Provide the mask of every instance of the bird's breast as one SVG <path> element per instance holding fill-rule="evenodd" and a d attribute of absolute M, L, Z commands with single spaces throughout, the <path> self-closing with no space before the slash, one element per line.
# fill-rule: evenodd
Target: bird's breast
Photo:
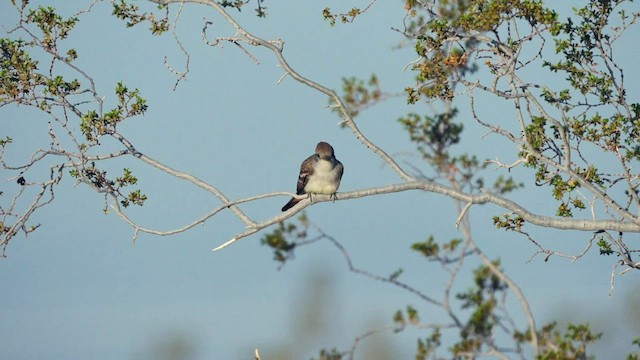
<path fill-rule="evenodd" d="M 335 166 L 332 162 L 325 160 L 319 160 L 315 165 L 313 174 L 309 176 L 308 181 L 304 189 L 306 193 L 325 194 L 335 194 L 340 184 L 340 180 L 338 176 L 338 172 Z"/>

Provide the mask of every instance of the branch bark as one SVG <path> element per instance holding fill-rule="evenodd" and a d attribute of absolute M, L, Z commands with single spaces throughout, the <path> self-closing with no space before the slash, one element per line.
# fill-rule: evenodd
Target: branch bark
<path fill-rule="evenodd" d="M 410 190 L 421 190 L 441 194 L 466 203 L 467 210 L 473 205 L 486 204 L 490 203 L 508 210 L 521 217 L 527 222 L 539 226 L 567 230 L 589 231 L 610 230 L 625 232 L 640 232 L 640 225 L 637 219 L 624 210 L 627 220 L 600 220 L 561 218 L 534 214 L 521 205 L 500 195 L 487 192 L 476 194 L 466 193 L 434 182 L 415 179 L 406 171 L 388 154 L 369 140 L 358 128 L 341 98 L 332 90 L 301 75 L 289 65 L 283 53 L 283 41 L 267 41 L 246 31 L 220 4 L 212 0 L 148 0 L 154 3 L 163 5 L 189 3 L 204 5 L 212 8 L 224 18 L 236 31 L 234 39 L 241 41 L 253 46 L 261 46 L 271 50 L 287 75 L 299 82 L 330 97 L 342 114 L 344 124 L 351 129 L 356 138 L 384 160 L 405 183 L 361 190 L 340 194 L 340 199 L 343 200 Z M 253 234 L 267 227 L 291 217 L 311 204 L 310 200 L 303 200 L 295 209 L 259 223 L 253 223 L 246 217 L 240 218 L 250 227 L 246 230 L 213 250 L 219 250 L 242 238 Z M 595 194 L 600 196 L 609 207 L 614 205 L 608 197 L 595 189 Z M 222 206 L 235 204 L 219 193 L 215 195 L 223 202 Z M 531 93 L 519 94 L 516 89 L 511 93 L 511 97 L 530 97 Z M 159 166 L 156 161 L 140 155 L 141 159 L 157 167 Z M 314 202 L 322 202 L 332 200 L 328 197 L 316 196 Z M 186 177 L 203 188 L 204 183 L 190 176 Z M 184 177 L 174 170 L 170 170 L 175 176 Z M 239 216 L 239 209 L 233 206 L 234 212 Z M 584 183 L 585 187 L 594 190 L 591 185 Z M 209 186 L 205 186 L 208 190 L 217 193 Z M 488 41 L 491 39 L 483 39 L 479 34 L 478 39 Z M 515 61 L 515 56 L 511 55 L 511 62 Z"/>

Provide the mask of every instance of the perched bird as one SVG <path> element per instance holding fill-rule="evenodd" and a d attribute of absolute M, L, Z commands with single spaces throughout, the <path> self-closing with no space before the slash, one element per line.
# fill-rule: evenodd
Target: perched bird
<path fill-rule="evenodd" d="M 341 162 L 337 160 L 334 154 L 334 150 L 331 145 L 325 142 L 319 142 L 316 147 L 315 153 L 302 162 L 297 184 L 297 195 L 308 194 L 326 194 L 335 195 L 339 187 L 344 168 Z M 281 210 L 286 211 L 298 203 L 301 199 L 292 198 Z"/>

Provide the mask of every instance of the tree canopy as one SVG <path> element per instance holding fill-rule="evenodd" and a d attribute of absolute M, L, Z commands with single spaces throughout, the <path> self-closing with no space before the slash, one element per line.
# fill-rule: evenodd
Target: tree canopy
<path fill-rule="evenodd" d="M 50 5 L 11 0 L 11 20 L 0 39 L 0 109 L 33 118 L 34 141 L 13 135 L 13 119 L 6 119 L 0 146 L 3 178 L 15 184 L 1 192 L 0 243 L 6 256 L 15 242 L 47 234 L 47 218 L 38 214 L 63 199 L 57 194 L 71 183 L 100 195 L 100 208 L 133 230 L 133 242 L 150 235 L 178 236 L 206 226 L 217 242 L 221 237 L 211 223 L 222 217 L 234 224 L 234 235 L 212 246 L 221 257 L 241 240 L 257 237 L 271 252 L 280 269 L 321 242 L 338 251 L 350 273 L 390 286 L 388 291 L 406 292 L 415 302 L 389 312 L 390 325 L 352 336 L 353 346 L 317 349 L 315 359 L 356 359 L 359 343 L 382 332 L 407 334 L 409 326 L 419 330 L 414 358 L 474 358 L 483 356 L 558 359 L 588 357 L 588 346 L 603 336 L 586 324 L 537 323 L 526 293 L 503 267 L 503 254 L 487 245 L 486 234 L 527 245 L 531 255 L 520 262 L 583 261 L 593 253 L 610 264 L 609 294 L 614 291 L 616 277 L 637 277 L 640 227 L 640 102 L 634 85 L 640 76 L 621 44 L 628 44 L 640 16 L 632 1 L 593 0 L 568 11 L 536 0 L 403 1 L 393 5 L 402 14 L 386 32 L 395 37 L 394 49 L 387 43 L 384 51 L 400 54 L 404 62 L 388 74 L 358 63 L 360 74 L 338 74 L 342 82 L 315 77 L 313 67 L 339 60 L 340 53 L 317 59 L 290 58 L 287 33 L 277 34 L 259 25 L 274 16 L 268 2 L 195 0 L 93 1 L 69 15 Z M 345 162 L 345 178 L 355 179 L 335 196 L 315 195 L 282 214 L 275 202 L 294 195 L 288 188 L 271 188 L 280 158 L 266 155 L 265 146 L 289 153 L 288 138 L 304 136 L 291 131 L 273 108 L 259 112 L 266 118 L 238 119 L 223 118 L 234 111 L 217 99 L 212 113 L 181 108 L 180 94 L 198 74 L 207 58 L 225 56 L 222 65 L 208 69 L 222 80 L 209 84 L 217 90 L 258 86 L 265 63 L 278 65 L 277 87 L 295 86 L 295 92 L 314 91 L 309 117 L 331 115 L 339 124 L 319 131 L 306 117 L 298 120 L 312 142 L 340 137 L 350 150 L 336 149 L 339 157 L 347 151 L 360 151 L 382 163 L 389 173 L 384 182 L 374 181 L 380 174 L 361 168 L 362 161 Z M 358 199 L 385 197 L 384 207 L 399 208 L 407 192 L 432 195 L 438 206 L 402 209 L 419 223 L 447 202 L 456 210 L 443 235 L 431 225 L 423 229 L 424 240 L 409 239 L 413 255 L 436 267 L 444 283 L 432 290 L 406 274 L 421 272 L 409 262 L 396 264 L 389 274 L 386 266 L 360 268 L 345 244 L 355 233 L 327 231 L 325 221 L 348 227 L 351 215 L 335 210 L 321 222 L 310 211 L 323 202 L 354 203 L 350 209 L 358 211 Z M 200 114 L 172 122 L 197 131 L 200 121 L 213 121 L 223 133 L 225 123 L 245 124 L 243 132 L 225 134 L 256 155 L 247 159 L 236 149 L 209 148 L 206 140 L 196 146 L 210 151 L 210 164 L 171 164 L 147 150 L 155 139 L 127 131 L 128 124 L 149 116 L 155 103 L 171 103 L 177 112 Z M 119 74 L 117 65 L 104 64 L 122 80 L 114 80 L 83 60 L 83 48 L 74 37 L 88 17 L 106 17 L 107 8 L 120 25 L 148 37 L 148 44 L 129 45 L 124 38 L 117 48 L 126 67 L 142 68 L 125 60 L 131 52 L 147 51 L 163 61 L 166 87 L 174 94 L 158 100 L 145 95 L 150 89 L 143 76 Z M 176 179 L 215 198 L 216 203 L 170 205 L 174 220 L 188 209 L 188 219 L 176 226 L 149 226 L 149 201 L 182 190 L 172 183 L 160 192 L 164 179 Z M 313 15 L 324 20 L 325 31 L 345 43 L 351 31 L 363 37 L 356 41 L 375 41 L 356 31 L 381 5 L 375 0 L 365 4 L 325 6 Z M 377 120 L 402 131 L 413 155 L 395 153 L 388 137 L 377 133 Z M 381 219 L 366 219 L 371 227 L 385 227 L 403 239 L 405 230 Z M 396 118 L 376 119 L 376 110 L 393 104 Z M 154 145 L 160 154 L 164 145 L 193 146 L 191 137 Z M 215 166 L 219 175 L 205 181 L 197 167 Z M 171 46 L 172 57 L 157 55 L 158 37 Z M 248 134 L 268 126 L 262 143 L 252 143 Z M 195 38 L 208 49 L 224 48 L 223 54 L 192 49 Z M 196 89 L 203 110 L 211 100 L 203 89 Z M 226 79 L 223 73 L 239 66 L 248 70 Z M 229 181 L 241 184 L 243 191 L 227 191 Z M 189 23 L 199 11 L 207 15 L 197 24 Z M 574 248 L 559 243 L 568 232 Z M 297 31 L 282 20 L 276 24 L 292 33 Z M 627 343 L 640 346 L 640 338 L 629 337 Z M 291 179 L 277 184 L 290 187 L 294 174 Z M 249 108 L 254 99 L 244 99 Z"/>

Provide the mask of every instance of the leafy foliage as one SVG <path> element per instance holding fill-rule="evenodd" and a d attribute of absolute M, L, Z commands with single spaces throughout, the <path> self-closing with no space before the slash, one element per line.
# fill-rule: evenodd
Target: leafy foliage
<path fill-rule="evenodd" d="M 134 176 L 130 169 L 126 168 L 123 171 L 123 175 L 112 180 L 107 177 L 107 172 L 99 169 L 95 167 L 95 162 L 92 162 L 90 166 L 85 168 L 80 172 L 76 169 L 70 170 L 70 175 L 75 178 L 88 182 L 98 191 L 114 194 L 121 199 L 120 202 L 123 207 L 127 207 L 132 204 L 142 206 L 148 197 L 138 189 L 129 192 L 125 197 L 121 190 L 126 187 L 137 183 L 138 179 Z M 109 208 L 105 207 L 104 211 L 107 212 Z"/>
<path fill-rule="evenodd" d="M 103 135 L 114 134 L 119 123 L 128 118 L 144 114 L 148 108 L 146 103 L 146 99 L 142 98 L 138 89 L 130 90 L 120 81 L 116 87 L 115 92 L 118 99 L 119 103 L 116 107 L 100 116 L 95 110 L 91 110 L 82 116 L 80 128 L 89 143 L 96 144 Z"/>
<path fill-rule="evenodd" d="M 462 328 L 460 334 L 461 340 L 452 346 L 452 351 L 455 356 L 459 356 L 466 353 L 474 353 L 480 351 L 483 343 L 492 336 L 494 327 L 500 323 L 500 319 L 496 313 L 498 302 L 498 294 L 504 292 L 508 287 L 489 267 L 482 265 L 474 271 L 474 277 L 475 287 L 471 288 L 465 292 L 456 295 L 457 299 L 462 301 L 461 309 L 471 309 L 471 315 L 468 321 Z M 501 264 L 498 260 L 492 263 L 497 267 Z"/>
<path fill-rule="evenodd" d="M 549 188 L 551 197 L 556 202 L 555 215 L 559 218 L 573 218 L 595 203 L 584 195 L 587 191 L 607 207 L 616 209 L 631 221 L 637 221 L 637 216 L 626 210 L 638 204 L 638 182 L 634 177 L 630 161 L 638 160 L 639 105 L 628 101 L 622 85 L 623 71 L 613 60 L 612 44 L 640 15 L 617 11 L 622 25 L 609 27 L 614 9 L 630 1 L 594 1 L 574 11 L 580 20 L 562 19 L 542 1 L 526 0 L 440 1 L 436 3 L 407 0 L 404 5 L 407 13 L 401 32 L 419 57 L 408 66 L 415 74 L 415 84 L 404 88 L 408 104 L 441 103 L 444 110 L 420 114 L 413 111 L 399 119 L 422 158 L 432 169 L 432 177 L 416 170 L 416 178 L 446 182 L 455 189 L 464 189 L 473 194 L 488 191 L 503 195 L 522 188 L 525 184 L 502 172 L 488 183 L 484 170 L 489 162 L 508 170 L 521 164 L 530 169 L 535 186 Z M 453 358 L 466 358 L 499 348 L 494 342 L 496 329 L 504 327 L 500 304 L 510 287 L 499 275 L 500 262 L 494 261 L 491 266 L 483 265 L 474 270 L 474 287 L 455 295 L 469 318 L 465 321 L 454 319 L 461 336 L 449 349 Z M 460 142 L 467 124 L 460 121 L 455 101 L 467 93 L 472 98 L 473 118 L 492 133 L 500 134 L 518 146 L 518 160 L 512 166 L 489 160 L 483 161 L 471 154 L 453 152 Z M 588 358 L 586 347 L 602 336 L 591 332 L 588 325 L 569 325 L 565 333 L 556 330 L 553 322 L 536 331 L 541 352 L 536 356 L 541 359 Z M 475 113 L 474 94 L 479 89 L 512 102 L 517 106 L 515 116 L 520 133 L 505 130 L 509 125 L 488 122 Z M 470 241 L 455 239 L 442 245 L 431 235 L 423 242 L 415 242 L 411 248 L 429 260 L 446 266 L 476 252 L 466 249 Z M 343 98 L 353 117 L 360 114 L 360 109 L 380 101 L 383 90 L 375 83 L 347 77 L 343 82 Z M 567 74 L 568 87 L 560 90 L 523 80 L 518 72 L 536 62 L 552 72 Z M 631 252 L 622 239 L 623 233 L 617 240 L 604 230 L 597 242 L 601 255 L 615 254 L 629 260 Z M 514 213 L 492 216 L 496 228 L 523 234 L 536 245 L 541 247 L 523 228 L 526 223 L 523 217 Z M 437 358 L 436 351 L 441 345 L 441 328 L 436 326 L 430 337 L 419 339 L 416 359 Z M 601 170 L 611 166 L 588 161 L 592 145 L 615 155 L 621 172 L 615 175 Z M 406 310 L 398 310 L 393 314 L 394 331 L 401 331 L 409 324 L 420 325 L 417 309 L 409 305 Z M 351 22 L 363 13 L 359 8 L 340 14 L 325 8 L 321 16 L 332 25 Z M 531 330 L 523 332 L 513 329 L 516 348 L 532 340 Z M 625 183 L 628 199 L 612 199 L 615 183 Z M 547 57 L 542 48 L 550 36 L 560 60 Z M 530 59 L 521 59 L 526 47 L 535 41 L 543 43 Z M 472 76 L 481 71 L 493 75 L 492 82 L 484 86 L 482 76 L 472 80 Z"/>
<path fill-rule="evenodd" d="M 474 269 L 472 283 L 468 289 L 455 294 L 460 309 L 449 309 L 453 322 L 449 324 L 436 324 L 424 323 L 417 307 L 413 305 L 407 305 L 404 309 L 396 311 L 392 316 L 393 332 L 397 334 L 402 332 L 409 326 L 420 328 L 430 328 L 427 338 L 418 338 L 415 359 L 443 358 L 441 352 L 446 350 L 449 354 L 445 358 L 464 359 L 471 354 L 485 353 L 500 346 L 496 342 L 497 332 L 511 328 L 511 321 L 504 309 L 504 303 L 510 289 L 509 285 L 501 278 L 500 260 L 493 260 L 491 266 L 481 265 Z M 559 330 L 556 322 L 551 322 L 536 330 L 537 340 L 541 349 L 536 359 L 582 359 L 593 358 L 588 355 L 588 346 L 596 342 L 602 337 L 602 333 L 593 333 L 588 324 L 568 324 L 565 331 Z M 309 222 L 305 215 L 300 223 L 302 231 L 297 224 L 279 224 L 278 228 L 263 238 L 260 242 L 274 249 L 274 260 L 281 263 L 287 260 L 292 260 L 291 252 L 295 246 L 299 248 L 327 238 L 326 236 L 311 237 Z M 450 260 L 457 250 L 468 256 L 472 254 L 461 248 L 462 240 L 454 239 L 450 243 L 438 244 L 431 235 L 426 241 L 414 243 L 410 249 L 419 253 L 427 259 L 438 260 L 445 264 L 451 264 Z M 530 344 L 532 340 L 530 329 L 524 330 L 512 329 L 513 342 L 514 352 L 522 351 L 522 346 Z M 317 359 L 342 359 L 346 356 L 353 356 L 353 349 L 342 352 L 334 348 L 330 350 L 322 349 Z M 459 331 L 458 338 L 448 348 L 443 348 L 443 337 L 452 329 Z M 382 277 L 357 269 L 352 269 L 355 273 L 364 275 L 379 281 L 385 281 Z M 398 282 L 391 282 L 401 289 L 413 289 L 410 285 Z M 636 359 L 636 355 L 630 354 L 628 359 Z M 640 345 L 640 338 L 635 341 Z"/>
<path fill-rule="evenodd" d="M 226 7 L 234 8 L 239 11 L 245 6 L 252 1 L 250 0 L 223 0 L 216 2 L 223 7 L 228 8 Z M 264 0 L 256 0 L 256 7 L 254 10 L 258 17 L 262 18 L 266 17 L 267 13 L 266 14 L 267 7 L 264 6 Z"/>
<path fill-rule="evenodd" d="M 358 116 L 361 111 L 381 101 L 383 96 L 378 79 L 375 75 L 372 75 L 366 83 L 361 79 L 355 77 L 345 78 L 342 79 L 343 100 L 348 107 L 349 112 L 352 117 Z M 334 108 L 334 112 L 341 114 L 338 110 Z"/>
<path fill-rule="evenodd" d="M 348 11 L 344 13 L 333 13 L 329 7 L 326 7 L 322 12 L 324 20 L 328 21 L 332 27 L 336 25 L 336 21 L 340 19 L 340 22 L 344 24 L 353 22 L 357 16 L 362 14 L 363 10 L 355 7 Z"/>
<path fill-rule="evenodd" d="M 67 38 L 67 37 L 78 21 L 78 17 L 73 17 L 65 19 L 56 13 L 54 7 L 44 7 L 40 6 L 35 10 L 30 10 L 26 19 L 27 23 L 35 23 L 42 33 L 42 38 L 41 43 L 44 48 L 54 50 L 58 41 Z"/>
<path fill-rule="evenodd" d="M 273 251 L 273 258 L 283 266 L 289 260 L 294 259 L 294 250 L 295 250 L 299 240 L 303 240 L 306 238 L 309 225 L 305 212 L 299 216 L 298 220 L 300 224 L 299 226 L 293 223 L 287 223 L 281 222 L 274 231 L 265 235 L 260 241 L 261 244 L 270 247 Z M 287 240 L 287 238 L 293 238 L 293 240 Z"/>
<path fill-rule="evenodd" d="M 592 333 L 588 324 L 568 324 L 564 333 L 557 329 L 557 322 L 552 322 L 542 327 L 543 328 L 537 332 L 542 350 L 537 359 L 551 360 L 570 359 L 593 359 L 593 356 L 588 356 L 587 349 L 588 345 L 596 342 L 602 337 L 602 333 Z M 513 335 L 516 341 L 522 343 L 531 339 L 529 333 L 523 333 L 517 332 Z"/>
<path fill-rule="evenodd" d="M 414 109 L 398 119 L 423 161 L 411 176 L 419 181 L 444 184 L 457 193 L 461 237 L 438 243 L 433 235 L 412 244 L 410 249 L 429 262 L 439 264 L 449 280 L 441 301 L 400 280 L 403 268 L 383 277 L 355 267 L 344 246 L 326 234 L 309 237 L 314 228 L 303 213 L 296 223 L 280 223 L 260 241 L 269 248 L 280 267 L 294 259 L 294 251 L 318 241 L 329 241 L 341 252 L 351 272 L 394 286 L 443 311 L 448 319 L 441 323 L 430 322 L 420 306 L 408 305 L 392 314 L 392 331 L 399 333 L 409 326 L 427 330 L 417 340 L 416 359 L 438 358 L 437 352 L 447 351 L 450 358 L 475 358 L 487 353 L 524 355 L 523 346 L 533 346 L 538 359 L 588 359 L 587 347 L 601 338 L 602 333 L 593 333 L 588 324 L 569 324 L 564 332 L 554 323 L 521 331 L 505 310 L 505 301 L 510 292 L 518 293 L 497 260 L 490 261 L 474 243 L 466 213 L 478 194 L 508 194 L 525 186 L 509 175 L 510 168 L 523 164 L 533 183 L 548 192 L 557 222 L 584 215 L 589 206 L 594 214 L 601 209 L 614 222 L 638 224 L 639 182 L 634 170 L 640 158 L 640 104 L 629 99 L 624 83 L 624 72 L 614 60 L 614 42 L 640 18 L 640 12 L 627 13 L 624 8 L 630 1 L 597 0 L 575 9 L 575 17 L 563 20 L 541 0 L 444 0 L 439 2 L 406 0 L 403 29 L 397 29 L 418 59 L 408 64 L 415 81 L 403 87 L 408 105 L 429 105 L 428 111 Z M 107 105 L 97 91 L 93 79 L 75 64 L 81 53 L 64 45 L 80 18 L 78 14 L 64 19 L 51 7 L 28 8 L 28 1 L 11 1 L 21 17 L 11 36 L 0 39 L 0 106 L 12 104 L 37 108 L 49 116 L 51 148 L 34 152 L 31 163 L 18 167 L 3 165 L 20 187 L 13 202 L 23 196 L 25 187 L 38 190 L 30 208 L 20 214 L 14 207 L 0 209 L 0 234 L 4 248 L 19 231 L 29 234 L 41 225 L 29 223 L 29 214 L 53 200 L 54 189 L 68 169 L 70 176 L 115 201 L 115 208 L 144 204 L 148 197 L 138 189 L 130 190 L 139 180 L 128 167 L 117 177 L 102 166 L 104 160 L 126 155 L 142 158 L 142 154 L 118 132 L 118 125 L 127 119 L 145 114 L 149 107 L 139 91 L 120 82 L 115 85 L 116 103 Z M 511 166 L 459 150 L 464 131 L 471 127 L 470 120 L 513 143 L 518 160 Z M 346 76 L 342 81 L 342 99 L 346 108 L 336 112 L 347 118 L 361 115 L 362 111 L 392 96 L 384 92 L 375 73 L 366 80 Z M 145 22 L 154 36 L 170 30 L 169 4 L 157 5 L 158 12 L 141 10 L 136 3 L 126 0 L 114 0 L 112 14 L 132 27 Z M 592 233 L 601 255 L 615 255 L 620 263 L 635 269 L 639 268 L 621 230 L 616 239 L 606 230 Z M 514 105 L 513 119 L 496 120 L 477 114 L 475 92 L 486 92 Z M 558 89 L 521 77 L 524 68 L 541 64 L 545 70 L 567 81 Z M 494 227 L 523 234 L 539 246 L 522 228 L 528 224 L 520 212 L 492 216 Z M 355 22 L 375 1 L 364 8 L 354 8 L 338 14 L 325 7 L 321 15 L 331 25 Z M 473 276 L 465 291 L 455 292 L 452 285 L 466 263 L 476 260 Z M 44 159 L 52 159 L 48 178 L 34 181 L 26 172 Z M 350 351 L 320 350 L 318 359 L 338 360 L 354 353 L 355 345 Z M 215 8 L 244 9 L 250 0 L 214 1 Z M 103 139 L 115 140 L 120 147 L 119 151 L 95 155 Z M 457 100 L 470 98 L 471 116 L 461 119 Z M 590 161 L 594 149 L 611 157 L 612 163 Z M 16 140 L 2 133 L 0 158 Z M 514 343 L 506 347 L 498 342 L 498 331 L 504 331 Z M 486 173 L 487 164 L 494 162 L 504 171 L 494 176 Z M 267 16 L 263 0 L 255 0 L 257 17 Z M 547 42 L 553 42 L 554 57 L 543 50 Z M 53 127 L 68 136 L 60 142 Z M 638 359 L 638 355 L 630 354 L 628 359 Z M 454 339 L 443 345 L 446 336 Z"/>
<path fill-rule="evenodd" d="M 144 22 L 150 22 L 150 30 L 153 35 L 160 35 L 169 30 L 168 7 L 165 5 L 158 5 L 158 10 L 165 10 L 165 16 L 158 20 L 154 12 L 149 13 L 145 12 L 141 13 L 138 6 L 123 0 L 119 0 L 119 2 L 115 1 L 112 3 L 113 7 L 113 15 L 122 20 L 126 20 L 126 26 L 131 27 Z"/>
<path fill-rule="evenodd" d="M 415 358 L 417 360 L 425 360 L 434 356 L 436 349 L 442 345 L 442 335 L 439 329 L 436 328 L 431 334 L 431 335 L 424 340 L 420 339 L 417 340 L 417 352 Z"/>
<path fill-rule="evenodd" d="M 136 184 L 138 180 L 130 169 L 124 169 L 122 176 L 110 177 L 101 165 L 104 160 L 138 152 L 127 141 L 117 133 L 117 125 L 126 119 L 144 114 L 148 108 L 146 101 L 137 89 L 131 90 L 121 82 L 114 87 L 117 103 L 111 110 L 105 110 L 105 100 L 97 94 L 94 80 L 75 63 L 81 55 L 76 49 L 66 48 L 65 41 L 74 30 L 80 19 L 80 13 L 66 18 L 57 13 L 53 7 L 38 7 L 30 10 L 28 0 L 21 3 L 12 2 L 20 16 L 17 27 L 10 31 L 11 36 L 0 38 L 0 106 L 11 104 L 26 106 L 39 110 L 51 120 L 47 124 L 51 141 L 50 148 L 35 150 L 29 162 L 20 166 L 8 166 L 3 157 L 11 144 L 22 140 L 7 136 L 0 144 L 3 169 L 14 173 L 18 183 L 24 188 L 13 194 L 8 207 L 0 209 L 2 219 L 1 244 L 5 250 L 11 239 L 20 231 L 27 234 L 39 228 L 40 224 L 29 224 L 30 217 L 35 210 L 53 201 L 56 187 L 63 178 L 67 170 L 73 178 L 90 186 L 98 192 L 111 197 L 124 207 L 132 205 L 142 206 L 148 198 L 140 189 L 124 190 Z M 114 138 L 123 144 L 125 149 L 118 152 L 95 156 L 91 151 L 100 148 L 100 141 L 105 135 Z M 36 167 L 50 168 L 48 178 L 40 179 L 31 174 Z M 20 214 L 21 201 L 30 192 L 24 189 L 34 189 L 36 194 Z M 108 209 L 106 202 L 104 212 Z"/>
<path fill-rule="evenodd" d="M 313 358 L 310 360 L 339 360 L 343 359 L 343 357 L 341 353 L 337 351 L 334 347 L 334 349 L 328 350 L 324 349 L 320 350 L 319 357 L 317 358 Z"/>

